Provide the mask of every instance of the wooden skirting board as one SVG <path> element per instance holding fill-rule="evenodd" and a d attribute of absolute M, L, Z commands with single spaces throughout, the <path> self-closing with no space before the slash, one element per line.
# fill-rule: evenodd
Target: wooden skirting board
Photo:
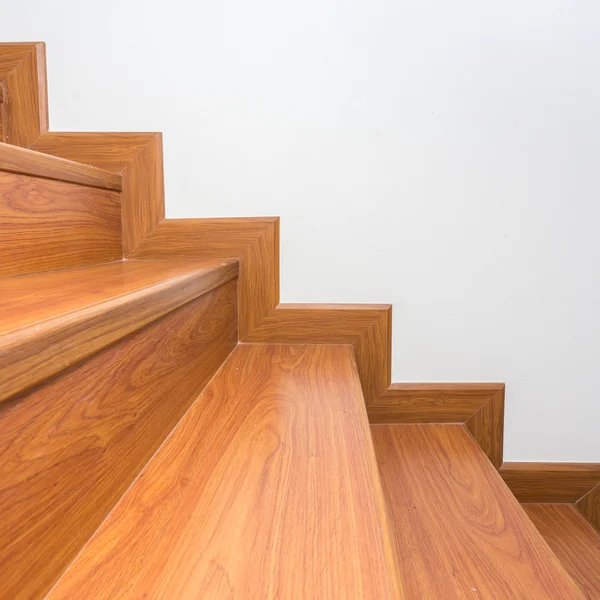
<path fill-rule="evenodd" d="M 499 384 L 391 384 L 391 313 L 389 305 L 279 305 L 279 217 L 206 219 L 165 219 L 162 149 L 161 133 L 49 133 L 44 44 L 0 44 L 0 140 L 121 175 L 123 257 L 146 259 L 177 258 L 237 258 L 239 262 L 238 297 L 239 338 L 244 342 L 347 343 L 353 345 L 371 423 L 463 423 L 496 467 L 502 466 L 504 386 Z M 599 519 L 600 492 L 597 488 L 581 499 L 581 510 Z"/>
<path fill-rule="evenodd" d="M 45 43 L 0 43 L 0 141 L 23 147 L 30 147 L 32 143 L 48 130 L 48 112 L 46 74 Z"/>
<path fill-rule="evenodd" d="M 404 383 L 391 385 L 368 409 L 370 423 L 463 423 L 497 469 L 503 461 L 504 397 L 505 389 L 504 384 L 452 383 Z"/>
<path fill-rule="evenodd" d="M 573 504 L 579 511 L 596 529 L 600 530 L 600 463 L 535 463 L 509 462 L 503 464 L 499 471 L 508 486 L 520 502 L 527 503 L 564 503 Z"/>
<path fill-rule="evenodd" d="M 351 344 L 354 349 L 364 395 L 371 418 L 377 422 L 402 422 L 408 408 L 401 408 L 411 390 L 421 393 L 413 384 L 391 385 L 391 309 L 389 305 L 293 305 L 279 304 L 279 218 L 165 219 L 162 149 L 161 133 L 56 133 L 47 131 L 45 64 L 28 82 L 30 94 L 45 100 L 41 105 L 46 125 L 40 127 L 40 109 L 14 95 L 14 102 L 20 103 L 19 120 L 38 134 L 5 140 L 44 153 L 92 166 L 121 176 L 123 257 L 141 259 L 189 258 L 235 258 L 239 260 L 238 299 L 239 339 L 249 343 L 302 343 Z M 456 390 L 444 385 L 441 394 L 457 416 L 447 413 L 441 421 L 435 421 L 435 410 L 429 413 L 428 422 L 463 422 L 495 465 L 502 464 L 503 386 L 492 386 L 488 389 L 462 384 Z M 8 44 L 0 56 L 17 56 L 15 60 L 25 60 L 23 45 Z M 30 45 L 28 54 L 35 50 L 37 65 L 45 53 L 44 44 Z"/>

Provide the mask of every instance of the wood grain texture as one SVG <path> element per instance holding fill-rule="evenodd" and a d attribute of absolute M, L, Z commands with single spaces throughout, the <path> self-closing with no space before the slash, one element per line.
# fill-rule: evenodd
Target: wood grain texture
<path fill-rule="evenodd" d="M 508 486 L 519 501 L 529 503 L 574 503 L 578 501 L 600 482 L 600 463 L 541 463 L 507 462 L 502 465 L 500 473 Z"/>
<path fill-rule="evenodd" d="M 473 439 L 462 424 L 397 424 L 371 426 L 389 511 L 393 537 L 396 544 L 397 568 L 408 598 L 480 598 L 504 600 L 522 598 L 548 599 L 581 598 L 580 592 L 505 485 L 496 470 L 485 457 Z"/>
<path fill-rule="evenodd" d="M 522 504 L 525 511 L 582 592 L 585 598 L 592 600 L 600 598 L 600 532 L 594 529 L 571 504 Z"/>
<path fill-rule="evenodd" d="M 92 534 L 235 346 L 237 338 L 235 311 L 236 289 L 233 281 L 214 290 L 114 345 L 27 395 L 5 404 L 0 409 L 0 456 L 2 467 L 0 482 L 0 543 L 3 549 L 0 559 L 0 598 L 12 599 L 42 597 Z M 83 588 L 71 597 L 82 598 Z"/>
<path fill-rule="evenodd" d="M 5 277 L 43 271 L 59 269 L 118 260 L 122 257 L 121 234 L 120 197 L 118 192 L 0 171 L 0 227 L 2 231 L 0 238 L 0 277 Z"/>
<path fill-rule="evenodd" d="M 235 259 L 223 261 L 126 261 L 91 267 L 0 280 L 0 310 L 5 318 L 0 328 L 0 401 L 28 388 L 61 371 L 199 296 L 236 277 L 238 269 Z"/>
<path fill-rule="evenodd" d="M 131 258 L 156 259 L 169 258 L 238 258 L 240 265 L 238 288 L 238 303 L 240 339 L 244 339 L 248 334 L 279 302 L 279 219 L 275 217 L 264 218 L 198 219 L 168 219 L 164 221 L 145 238 L 131 255 Z"/>
<path fill-rule="evenodd" d="M 41 43 L 0 43 L 0 141 L 19 146 L 28 147 L 42 134 L 48 130 L 48 115 L 46 75 L 45 44 Z"/>
<path fill-rule="evenodd" d="M 191 408 L 169 438 L 57 584 L 48 598 L 258 598 L 390 598 L 391 594 L 381 532 L 383 508 L 375 460 L 352 350 L 349 346 L 269 346 L 241 344 Z"/>
<path fill-rule="evenodd" d="M 503 463 L 504 418 L 505 393 L 504 386 L 502 386 L 490 399 L 490 401 L 485 404 L 465 422 L 465 426 L 478 444 L 495 467 L 499 469 Z"/>
<path fill-rule="evenodd" d="M 488 383 L 394 383 L 388 387 L 368 409 L 370 423 L 464 423 L 486 404 L 490 401 L 495 394 L 504 389 L 504 384 Z"/>
<path fill-rule="evenodd" d="M 121 173 L 123 180 L 122 204 L 123 218 L 123 247 L 125 257 L 129 257 L 138 244 L 164 219 L 164 183 L 162 153 L 162 133 L 58 133 L 52 132 L 44 135 L 35 141 L 32 147 L 34 150 L 86 164 L 90 164 L 107 171 Z"/>
<path fill-rule="evenodd" d="M 343 304 L 280 304 L 277 308 L 265 317 L 243 340 L 250 343 L 270 343 L 351 344 L 354 349 L 365 401 L 368 407 L 388 387 L 391 375 L 391 305 Z"/>
<path fill-rule="evenodd" d="M 504 384 L 498 383 L 394 383 L 368 407 L 369 419 L 371 423 L 465 423 L 468 429 L 494 465 L 499 468 L 502 463 L 503 449 L 504 413 Z"/>
<path fill-rule="evenodd" d="M 0 143 L 0 171 L 8 172 L 79 184 L 86 186 L 118 191 L 122 190 L 122 176 L 117 173 L 112 173 L 95 167 L 56 157 L 46 154 L 7 144 Z"/>
<path fill-rule="evenodd" d="M 576 508 L 593 527 L 600 531 L 600 484 L 598 484 L 576 503 Z"/>

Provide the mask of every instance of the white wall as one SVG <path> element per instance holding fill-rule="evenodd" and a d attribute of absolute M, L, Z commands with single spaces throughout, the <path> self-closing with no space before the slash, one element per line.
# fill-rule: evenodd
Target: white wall
<path fill-rule="evenodd" d="M 600 461 L 600 378 L 598 374 L 600 327 L 600 268 L 598 169 L 600 154 L 600 4 L 594 0 L 507 0 L 500 2 L 426 0 L 292 1 L 279 0 L 159 1 L 2 0 L 0 38 L 6 41 L 41 40 L 47 41 L 52 130 L 160 130 L 164 132 L 168 217 L 282 215 L 282 301 L 394 302 L 394 381 L 505 380 L 507 384 L 506 460 Z"/>

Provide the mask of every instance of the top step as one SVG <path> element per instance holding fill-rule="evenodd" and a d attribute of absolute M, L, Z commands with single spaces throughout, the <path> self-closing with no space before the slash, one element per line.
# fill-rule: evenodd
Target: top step
<path fill-rule="evenodd" d="M 91 166 L 10 145 L 0 143 L 0 273 L 0 277 L 5 277 L 119 260 L 123 257 L 121 229 L 121 191 L 123 183 L 121 173 L 113 173 Z"/>
<path fill-rule="evenodd" d="M 238 259 L 199 260 L 122 261 L 73 269 L 0 279 L 0 401 L 5 399 L 30 387 L 195 298 L 238 276 Z"/>

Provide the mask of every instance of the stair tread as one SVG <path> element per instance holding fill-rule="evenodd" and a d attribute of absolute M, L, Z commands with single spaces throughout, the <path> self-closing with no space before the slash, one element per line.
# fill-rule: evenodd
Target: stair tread
<path fill-rule="evenodd" d="M 189 301 L 236 277 L 238 273 L 238 259 L 121 261 L 97 265 L 0 279 L 0 401 L 40 381 Z"/>
<path fill-rule="evenodd" d="M 391 597 L 389 567 L 391 551 L 379 478 L 352 347 L 343 345 L 240 345 L 191 407 L 180 423 L 53 589 L 49 598 L 226 597 L 246 598 Z"/>
<path fill-rule="evenodd" d="M 573 579 L 587 598 L 600 598 L 600 534 L 579 512 L 572 504 L 522 504 L 523 508 Z"/>
<path fill-rule="evenodd" d="M 371 425 L 372 433 L 390 518 L 390 525 L 396 552 L 398 574 L 410 598 L 464 598 L 477 597 L 493 599 L 518 598 L 581 598 L 580 592 L 526 515 L 497 472 L 462 424 L 397 424 L 393 425 Z"/>

